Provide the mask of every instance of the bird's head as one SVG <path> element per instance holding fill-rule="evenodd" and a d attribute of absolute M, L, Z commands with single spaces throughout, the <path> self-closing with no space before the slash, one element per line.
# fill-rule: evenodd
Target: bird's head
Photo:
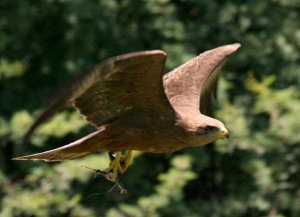
<path fill-rule="evenodd" d="M 228 138 L 229 138 L 229 132 L 225 127 L 224 125 L 219 126 L 211 125 L 201 125 L 201 126 L 197 128 L 198 129 L 194 132 L 197 136 L 204 137 L 210 137 L 215 140 L 215 139 Z"/>
<path fill-rule="evenodd" d="M 202 115 L 201 120 L 201 122 L 197 123 L 197 128 L 196 126 L 195 131 L 196 135 L 203 136 L 207 136 L 212 137 L 216 139 L 225 138 L 229 138 L 230 133 L 229 132 L 221 121 L 218 120 L 204 115 Z"/>
<path fill-rule="evenodd" d="M 200 115 L 202 116 L 199 119 L 195 119 L 184 127 L 190 136 L 192 145 L 193 146 L 199 146 L 207 144 L 213 142 L 218 139 L 227 138 L 229 138 L 230 133 L 229 132 L 221 121 L 218 120 L 204 115 Z"/>

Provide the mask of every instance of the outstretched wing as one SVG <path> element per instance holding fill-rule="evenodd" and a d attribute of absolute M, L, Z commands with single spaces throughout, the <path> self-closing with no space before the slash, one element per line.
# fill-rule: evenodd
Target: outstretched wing
<path fill-rule="evenodd" d="M 84 156 L 91 153 L 102 150 L 105 151 L 105 145 L 107 144 L 107 140 L 101 140 L 104 134 L 102 134 L 103 128 L 84 137 L 76 141 L 58 148 L 43 152 L 30 155 L 13 158 L 12 160 L 42 160 L 51 162 L 53 161 L 57 161 L 68 160 Z M 103 147 L 102 149 L 100 148 Z"/>
<path fill-rule="evenodd" d="M 91 86 L 90 86 L 79 96 L 73 99 L 73 104 L 87 120 L 97 127 L 99 127 L 130 111 L 145 111 L 153 114 L 158 113 L 168 116 L 173 114 L 173 110 L 164 92 L 162 81 L 164 67 L 166 58 L 166 54 L 161 51 L 152 51 L 150 52 L 146 52 L 130 54 L 116 58 L 109 62 L 110 69 L 103 72 L 95 70 L 97 71 L 93 72 L 97 75 Z"/>
<path fill-rule="evenodd" d="M 180 118 L 189 119 L 196 115 L 199 115 L 199 108 L 204 113 L 208 113 L 212 95 L 216 88 L 219 73 L 227 58 L 237 50 L 240 46 L 240 44 L 233 44 L 231 45 L 222 46 L 205 52 L 183 64 L 172 71 L 165 75 L 163 81 L 166 95 L 177 114 Z"/>
<path fill-rule="evenodd" d="M 163 72 L 166 59 L 166 53 L 158 49 L 153 51 L 145 51 L 132 53 L 114 57 L 98 65 L 94 68 L 82 74 L 66 86 L 61 89 L 52 103 L 38 118 L 28 131 L 24 137 L 23 143 L 26 142 L 34 130 L 42 123 L 52 116 L 59 110 L 65 106 L 71 101 L 83 116 L 94 125 L 98 127 L 111 121 L 131 111 L 138 111 L 142 110 L 147 112 L 160 113 L 164 116 L 174 118 L 174 111 L 167 98 L 163 89 L 162 80 Z"/>

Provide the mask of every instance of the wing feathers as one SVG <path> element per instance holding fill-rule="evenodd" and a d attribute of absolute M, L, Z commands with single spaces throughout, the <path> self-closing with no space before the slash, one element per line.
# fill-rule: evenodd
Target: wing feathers
<path fill-rule="evenodd" d="M 205 52 L 183 64 L 175 69 L 164 76 L 163 82 L 166 94 L 170 102 L 174 109 L 181 118 L 185 117 L 189 119 L 194 116 L 199 114 L 200 96 L 207 100 L 211 97 L 213 88 L 216 84 L 218 76 L 212 74 L 218 73 L 222 65 L 227 58 L 237 50 L 238 50 L 241 44 L 232 44 L 230 45 L 222 46 Z M 206 103 L 201 100 L 201 104 Z M 207 85 L 209 86 L 205 87 L 207 83 Z"/>
<path fill-rule="evenodd" d="M 166 53 L 159 50 L 136 52 L 115 57 L 103 62 L 92 69 L 81 74 L 58 90 L 50 104 L 41 114 L 36 121 L 30 128 L 23 139 L 22 144 L 26 143 L 35 129 L 62 108 L 72 101 L 74 106 L 78 109 L 83 116 L 94 125 L 98 127 L 122 115 L 135 106 L 144 109 L 151 109 L 157 112 L 167 112 L 163 115 L 174 115 L 173 110 L 163 90 L 162 81 L 163 71 L 166 58 Z"/>
<path fill-rule="evenodd" d="M 97 127 L 98 127 L 109 122 L 117 117 L 126 114 L 130 111 L 134 110 L 135 111 L 142 110 L 156 114 L 159 113 L 163 115 L 167 118 L 174 118 L 174 112 L 164 92 L 162 83 L 163 71 L 166 58 L 166 54 L 161 51 L 154 51 L 150 52 L 143 52 L 138 55 L 126 55 L 126 59 L 117 57 L 114 61 L 112 68 L 98 76 L 94 83 L 81 95 L 73 100 L 73 104 L 85 118 Z"/>
<path fill-rule="evenodd" d="M 107 143 L 109 140 L 104 139 L 102 133 L 103 129 L 101 129 L 86 136 L 74 142 L 64 146 L 48 151 L 31 155 L 14 158 L 13 160 L 34 160 L 55 161 L 59 161 L 72 159 L 84 156 L 91 153 L 98 151 L 102 151 L 106 150 Z"/>

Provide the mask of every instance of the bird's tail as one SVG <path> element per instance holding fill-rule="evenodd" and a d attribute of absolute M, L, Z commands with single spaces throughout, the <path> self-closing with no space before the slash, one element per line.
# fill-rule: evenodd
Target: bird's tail
<path fill-rule="evenodd" d="M 64 146 L 51 150 L 35 154 L 19 157 L 13 158 L 13 160 L 34 160 L 55 161 L 59 161 L 72 159 L 84 156 L 85 155 L 98 151 L 105 151 L 108 144 L 109 142 L 110 144 L 110 139 L 106 138 L 105 132 L 105 128 L 104 128 L 90 134 L 76 141 Z"/>

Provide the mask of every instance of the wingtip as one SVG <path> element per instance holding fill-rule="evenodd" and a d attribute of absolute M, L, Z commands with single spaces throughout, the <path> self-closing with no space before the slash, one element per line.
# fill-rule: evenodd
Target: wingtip
<path fill-rule="evenodd" d="M 236 52 L 241 46 L 241 44 L 239 43 L 234 43 L 232 44 L 224 45 L 211 50 L 207 51 L 208 53 L 212 52 L 213 53 L 217 53 L 224 56 L 224 58 L 229 56 Z"/>
<path fill-rule="evenodd" d="M 13 158 L 10 160 L 26 161 L 24 160 L 37 161 L 43 161 L 48 162 L 61 161 L 59 160 L 51 160 L 40 158 L 36 158 L 28 156 L 22 156 L 24 157 L 19 157 Z"/>
<path fill-rule="evenodd" d="M 39 160 L 43 160 L 45 159 L 41 159 L 34 157 L 32 156 L 34 155 L 28 155 L 26 156 L 17 157 L 10 159 L 13 160 L 31 160 L 35 161 Z"/>
<path fill-rule="evenodd" d="M 146 52 L 149 54 L 154 55 L 160 55 L 167 56 L 167 53 L 165 51 L 161 50 L 151 50 Z"/>
<path fill-rule="evenodd" d="M 12 160 L 29 160 L 23 157 L 16 157 L 11 159 Z"/>
<path fill-rule="evenodd" d="M 241 47 L 241 44 L 239 43 L 234 43 L 230 45 L 229 45 L 232 49 L 232 50 L 236 51 L 237 50 Z"/>
<path fill-rule="evenodd" d="M 215 49 L 220 49 L 230 54 L 233 53 L 238 50 L 241 46 L 241 44 L 239 43 L 234 43 L 232 44 L 221 46 Z"/>

